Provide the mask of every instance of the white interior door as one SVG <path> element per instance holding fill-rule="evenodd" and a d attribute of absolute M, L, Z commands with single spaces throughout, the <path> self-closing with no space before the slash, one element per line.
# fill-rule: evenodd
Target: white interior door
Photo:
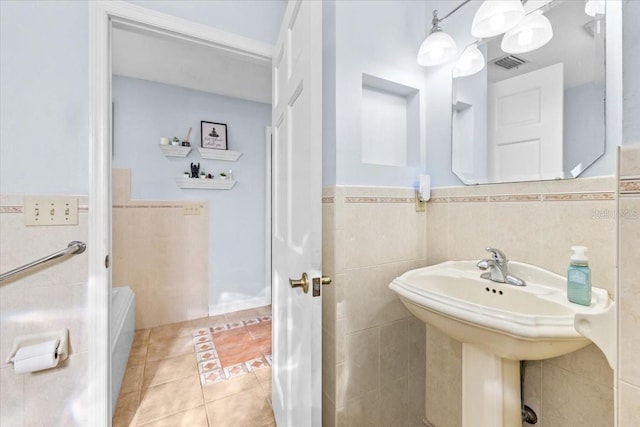
<path fill-rule="evenodd" d="M 272 190 L 273 206 L 272 262 L 273 318 L 273 394 L 272 403 L 277 425 L 281 427 L 321 426 L 321 298 L 313 296 L 313 278 L 321 278 L 321 177 L 322 19 L 321 2 L 310 0 L 289 0 L 274 53 L 272 70 L 273 86 L 272 130 L 273 134 Z M 304 272 L 309 276 L 309 292 L 290 286 L 289 279 L 300 279 Z"/>
<path fill-rule="evenodd" d="M 488 133 L 489 169 L 493 179 L 501 181 L 552 179 L 563 177 L 563 157 L 563 64 L 560 63 L 492 84 L 488 87 L 489 125 Z"/>

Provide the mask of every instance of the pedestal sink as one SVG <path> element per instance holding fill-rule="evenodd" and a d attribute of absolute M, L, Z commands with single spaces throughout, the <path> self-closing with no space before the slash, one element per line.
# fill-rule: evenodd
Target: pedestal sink
<path fill-rule="evenodd" d="M 462 413 L 463 427 L 481 426 L 510 427 L 521 425 L 520 379 L 520 360 L 537 360 L 555 357 L 572 352 L 588 345 L 591 341 L 576 331 L 574 322 L 577 315 L 584 319 L 609 311 L 612 303 L 606 290 L 594 287 L 592 291 L 592 303 L 588 307 L 570 303 L 566 297 L 566 278 L 538 267 L 513 261 L 508 264 L 512 274 L 526 281 L 527 285 L 522 287 L 482 279 L 475 261 L 458 261 L 444 263 L 407 272 L 393 280 L 389 287 L 397 294 L 410 312 L 424 322 L 435 327 L 462 343 L 463 354 L 462 371 L 463 385 Z"/>

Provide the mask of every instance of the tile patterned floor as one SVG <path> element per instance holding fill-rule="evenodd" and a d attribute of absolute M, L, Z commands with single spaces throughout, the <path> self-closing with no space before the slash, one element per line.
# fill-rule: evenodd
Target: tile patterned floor
<path fill-rule="evenodd" d="M 243 319 L 209 328 L 200 328 L 192 333 L 196 356 L 202 386 L 212 384 L 249 373 L 255 370 L 271 366 L 271 315 L 263 315 L 262 316 Z"/>
<path fill-rule="evenodd" d="M 137 331 L 113 419 L 113 427 L 129 426 L 250 427 L 275 427 L 271 404 L 271 306 L 265 307 Z"/>

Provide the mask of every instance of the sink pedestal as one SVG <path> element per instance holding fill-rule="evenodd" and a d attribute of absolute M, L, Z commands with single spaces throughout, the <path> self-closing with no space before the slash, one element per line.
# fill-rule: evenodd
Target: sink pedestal
<path fill-rule="evenodd" d="M 521 426 L 520 361 L 505 359 L 488 352 L 474 345 L 462 343 L 462 427 L 486 426 L 499 427 Z"/>

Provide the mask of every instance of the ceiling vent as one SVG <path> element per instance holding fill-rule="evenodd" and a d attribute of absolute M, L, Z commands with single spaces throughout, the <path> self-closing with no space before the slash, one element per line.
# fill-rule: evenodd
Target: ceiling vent
<path fill-rule="evenodd" d="M 513 68 L 516 68 L 521 65 L 527 62 L 527 61 L 519 57 L 512 55 L 506 55 L 495 60 L 491 62 L 493 64 L 504 69 L 509 70 Z"/>

